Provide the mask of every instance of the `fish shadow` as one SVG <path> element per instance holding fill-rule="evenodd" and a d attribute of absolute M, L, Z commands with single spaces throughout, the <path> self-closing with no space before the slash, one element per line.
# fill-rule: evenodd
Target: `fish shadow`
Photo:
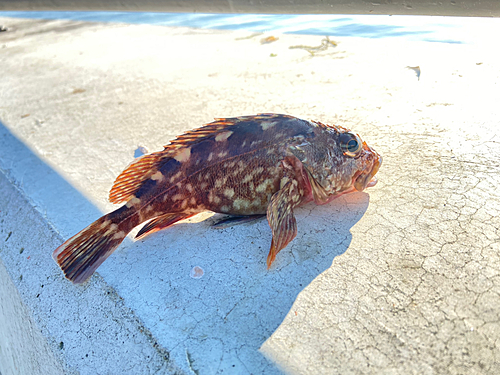
<path fill-rule="evenodd" d="M 163 333 L 159 339 L 177 361 L 185 360 L 187 353 L 195 365 L 209 375 L 227 367 L 227 371 L 259 373 L 281 373 L 257 351 L 280 325 L 292 307 L 299 293 L 331 266 L 335 258 L 347 251 L 352 239 L 350 228 L 363 217 L 369 203 L 369 195 L 365 193 L 351 193 L 323 206 L 309 204 L 295 210 L 298 229 L 298 236 L 279 253 L 270 270 L 266 269 L 266 259 L 271 241 L 271 232 L 266 219 L 216 230 L 211 227 L 218 215 L 198 223 L 181 223 L 136 242 L 127 244 L 99 269 L 106 281 L 125 294 L 134 293 L 138 298 L 132 300 L 134 310 L 144 319 L 157 326 L 151 331 Z M 190 277 L 193 267 L 201 267 L 204 273 L 201 278 Z"/>

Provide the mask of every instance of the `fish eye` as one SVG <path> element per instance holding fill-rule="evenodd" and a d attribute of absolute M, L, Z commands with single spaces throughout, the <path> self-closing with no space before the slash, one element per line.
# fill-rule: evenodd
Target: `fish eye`
<path fill-rule="evenodd" d="M 349 132 L 340 135 L 339 140 L 339 144 L 344 154 L 345 155 L 351 157 L 356 157 L 359 152 L 362 148 L 362 143 L 358 136 Z"/>

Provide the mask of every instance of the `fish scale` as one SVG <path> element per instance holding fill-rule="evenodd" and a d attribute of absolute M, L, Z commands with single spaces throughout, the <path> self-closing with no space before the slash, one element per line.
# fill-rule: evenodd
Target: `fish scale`
<path fill-rule="evenodd" d="M 76 283 L 84 282 L 119 245 L 130 231 L 139 224 L 146 222 L 136 237 L 141 238 L 206 210 L 240 216 L 260 215 L 266 214 L 272 233 L 271 247 L 267 259 L 267 266 L 270 267 L 280 250 L 296 237 L 297 227 L 293 209 L 312 200 L 318 204 L 325 204 L 343 194 L 364 189 L 376 183 L 375 176 L 382 162 L 381 157 L 356 134 L 345 128 L 278 114 L 261 114 L 231 118 L 220 118 L 200 128 L 189 131 L 174 140 L 162 150 L 138 158 L 118 176 L 110 192 L 109 200 L 113 203 L 125 203 L 122 207 L 104 216 L 65 242 L 53 252 L 53 257 L 69 280 Z"/>

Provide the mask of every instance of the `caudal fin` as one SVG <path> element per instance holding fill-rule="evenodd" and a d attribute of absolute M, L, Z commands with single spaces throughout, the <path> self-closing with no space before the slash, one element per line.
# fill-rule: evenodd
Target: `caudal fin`
<path fill-rule="evenodd" d="M 109 215 L 105 215 L 83 230 L 65 242 L 53 252 L 53 258 L 63 271 L 67 279 L 75 283 L 82 283 L 88 279 L 92 274 L 107 258 L 114 251 L 127 235 L 127 232 L 122 229 L 110 219 Z"/>

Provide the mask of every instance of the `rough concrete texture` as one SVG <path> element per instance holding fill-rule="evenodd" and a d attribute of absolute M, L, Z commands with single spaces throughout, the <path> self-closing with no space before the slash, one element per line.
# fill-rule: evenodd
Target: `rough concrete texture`
<path fill-rule="evenodd" d="M 0 300 L 0 325 L 1 329 L 0 340 L 0 358 L 1 362 L 0 369 L 3 369 L 5 374 L 51 374 L 58 375 L 64 373 L 59 362 L 55 359 L 47 342 L 38 328 L 31 318 L 30 313 L 24 305 L 21 298 L 4 265 L 0 263 L 0 283 L 1 287 Z M 4 186 L 2 186 L 1 191 L 3 197 L 7 197 L 4 190 Z M 5 185 L 5 179 L 1 182 Z"/>
<path fill-rule="evenodd" d="M 338 46 L 312 55 L 298 45 L 320 46 L 321 38 L 313 36 L 280 35 L 277 42 L 261 45 L 259 36 L 246 38 L 250 33 L 147 26 L 106 25 L 76 22 L 0 19 L 11 30 L 0 34 L 0 122 L 0 169 L 29 203 L 28 208 L 4 201 L 10 184 L 2 180 L 0 257 L 31 318 L 66 371 L 92 374 L 173 372 L 173 365 L 184 373 L 293 374 L 496 374 L 500 373 L 500 192 L 500 124 L 499 51 L 487 44 L 466 45 L 349 38 L 336 39 Z M 51 258 L 52 249 L 113 207 L 105 200 L 112 183 L 140 146 L 157 151 L 177 134 L 220 117 L 276 111 L 353 128 L 384 157 L 378 185 L 365 193 L 349 194 L 323 207 L 309 205 L 297 210 L 298 237 L 280 253 L 269 272 L 264 265 L 272 234 L 265 221 L 218 230 L 209 228 L 214 219 L 205 214 L 139 241 L 128 240 L 102 265 L 88 283 L 76 287 L 65 280 Z M 205 271 L 201 279 L 189 276 L 196 265 Z"/>
<path fill-rule="evenodd" d="M 122 298 L 98 276 L 84 287 L 75 289 L 61 283 L 57 274 L 45 272 L 53 267 L 53 262 L 47 255 L 61 242 L 61 238 L 47 222 L 40 212 L 33 208 L 15 186 L 16 182 L 9 180 L 0 172 L 0 287 L 0 370 L 3 375 L 38 374 L 140 374 L 177 373 L 175 369 L 168 360 L 168 354 L 125 304 Z M 51 173 L 40 161 L 30 160 L 30 154 L 19 147 L 14 154 L 29 163 L 43 174 Z M 6 139 L 8 135 L 3 128 L 1 146 L 3 151 L 10 146 L 17 147 L 15 139 Z"/>

